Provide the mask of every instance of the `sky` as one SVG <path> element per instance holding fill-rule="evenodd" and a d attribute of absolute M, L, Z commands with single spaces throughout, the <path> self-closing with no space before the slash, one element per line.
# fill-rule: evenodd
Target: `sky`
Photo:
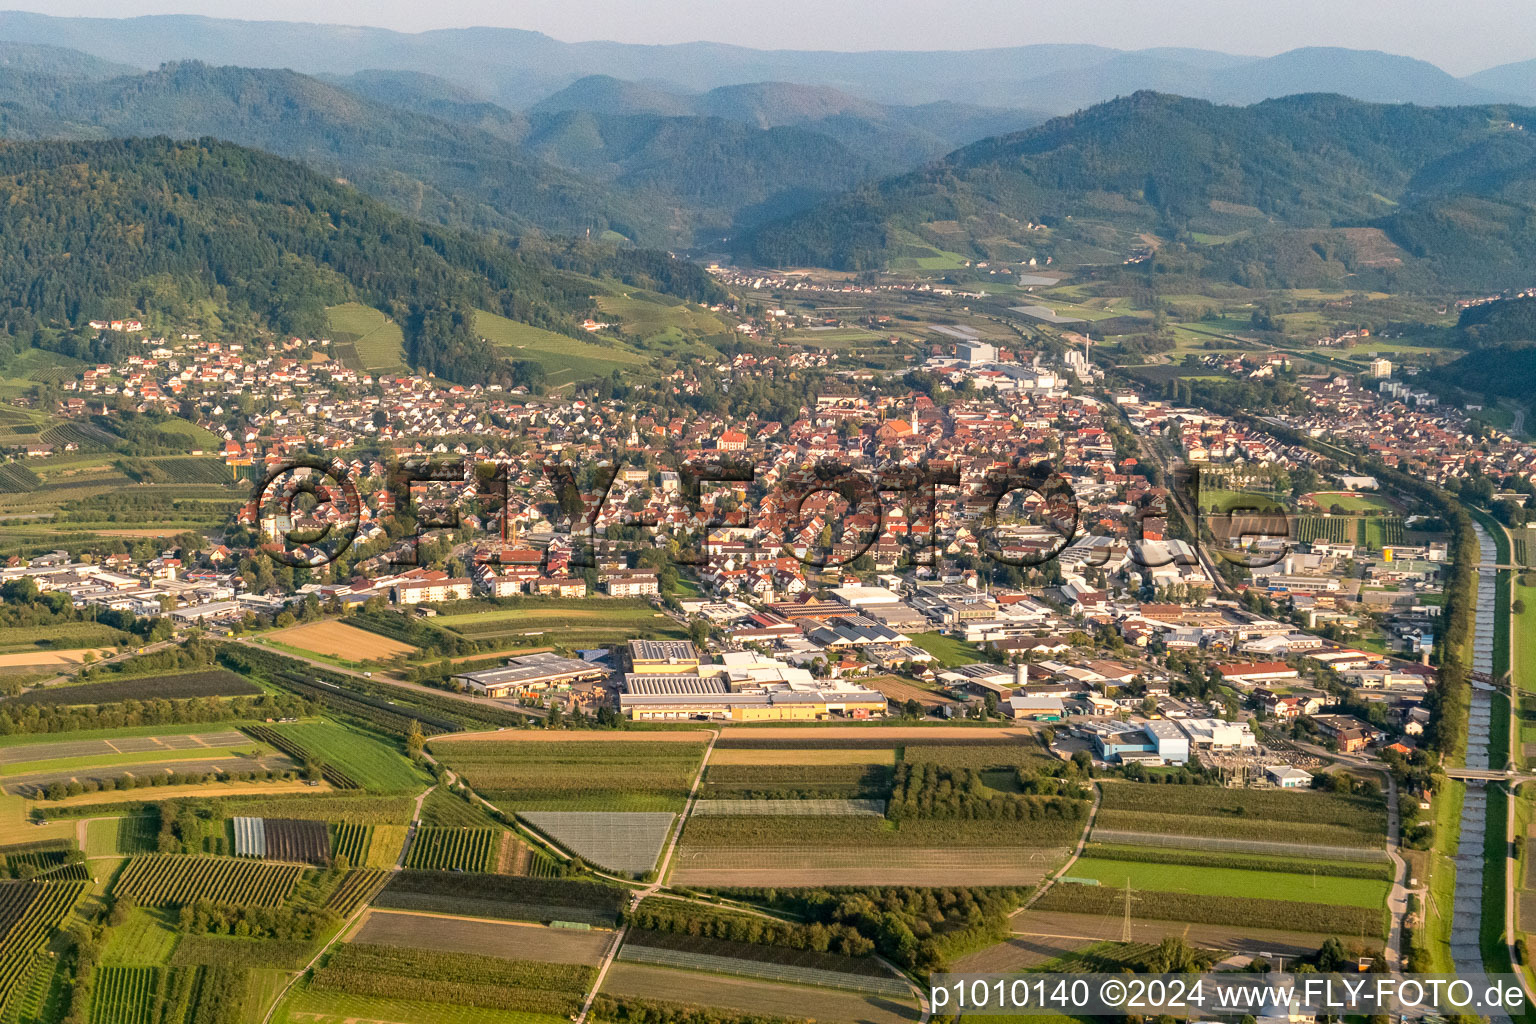
<path fill-rule="evenodd" d="M 0 7 L 67 16 L 121 17 L 148 14 L 183 13 L 223 17 L 368 25 L 407 31 L 483 25 L 537 30 L 564 41 L 604 39 L 637 43 L 669 43 L 707 40 L 767 49 L 962 49 L 1058 42 L 1091 43 L 1125 49 L 1183 45 L 1265 57 L 1297 46 L 1322 45 L 1381 50 L 1428 60 L 1458 76 L 1516 60 L 1536 59 L 1536 4 L 1529 0 L 1159 0 L 719 0 L 432 0 L 265 0 L 255 5 L 246 0 L 0 0 Z"/>

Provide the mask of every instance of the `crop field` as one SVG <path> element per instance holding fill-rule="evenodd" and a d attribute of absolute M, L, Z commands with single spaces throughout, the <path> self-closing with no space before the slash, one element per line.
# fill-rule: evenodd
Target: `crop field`
<path fill-rule="evenodd" d="M 327 620 L 290 627 L 266 634 L 268 638 L 301 650 L 354 662 L 385 661 L 398 657 L 415 655 L 417 647 L 339 621 Z"/>
<path fill-rule="evenodd" d="M 764 846 L 841 846 L 877 849 L 950 845 L 959 848 L 986 847 L 1051 847 L 1075 843 L 1084 827 L 1081 820 L 1051 817 L 1031 820 L 939 819 L 907 819 L 899 823 L 872 817 L 710 816 L 689 819 L 682 837 L 685 847 L 730 848 Z"/>
<path fill-rule="evenodd" d="M 102 963 L 120 965 L 161 965 L 168 962 L 180 937 L 173 912 L 163 909 L 134 908 L 124 923 L 109 929 L 107 943 L 102 953 Z"/>
<path fill-rule="evenodd" d="M 766 747 L 724 748 L 717 747 L 710 756 L 710 769 L 721 766 L 854 766 L 894 764 L 897 752 L 894 747 L 872 748 L 783 749 Z"/>
<path fill-rule="evenodd" d="M 1367 546 L 1374 550 L 1381 550 L 1385 547 L 1407 544 L 1407 535 L 1402 518 L 1395 516 L 1376 516 L 1366 519 L 1365 524 Z"/>
<path fill-rule="evenodd" d="M 404 350 L 404 340 L 400 326 L 378 310 L 353 302 L 327 308 L 327 326 L 333 343 L 332 356 L 351 368 L 374 371 L 404 371 L 407 367 Z"/>
<path fill-rule="evenodd" d="M 517 921 L 573 921 L 611 927 L 620 910 L 628 904 L 628 890 L 609 884 L 584 881 L 490 875 L 475 878 L 473 887 L 467 887 L 462 873 L 405 871 L 394 874 L 373 904 L 379 908 Z"/>
<path fill-rule="evenodd" d="M 306 983 L 295 987 L 274 1014 L 271 1024 L 569 1024 L 568 1018 L 555 1015 L 364 996 L 333 990 L 313 988 Z"/>
<path fill-rule="evenodd" d="M 168 675 L 142 676 L 73 685 L 58 686 L 28 691 L 12 699 L 14 704 L 75 705 L 114 703 L 128 700 L 179 699 L 217 697 L 252 696 L 261 694 L 260 688 L 239 676 L 224 669 L 211 669 Z"/>
<path fill-rule="evenodd" d="M 78 649 L 55 651 L 37 650 L 0 654 L 0 669 L 62 669 L 83 664 L 88 654 L 93 660 L 110 656 L 113 652 L 111 648 L 83 648 Z"/>
<path fill-rule="evenodd" d="M 865 816 L 884 818 L 886 801 L 863 799 L 701 799 L 694 804 L 691 816 L 725 815 L 730 816 Z"/>
<path fill-rule="evenodd" d="M 1081 856 L 1099 860 L 1140 862 L 1148 864 L 1237 869 L 1262 872 L 1294 872 L 1299 868 L 1294 857 L 1244 853 L 1218 853 L 1186 849 L 1108 844 L 1095 841 L 1086 844 Z M 1308 859 L 1302 872 L 1309 877 L 1314 875 L 1389 882 L 1394 874 L 1384 851 L 1351 851 L 1367 854 L 1369 859 L 1345 860 L 1331 860 L 1314 857 Z"/>
<path fill-rule="evenodd" d="M 568 1015 L 579 1009 L 582 998 L 596 976 L 595 966 L 508 959 L 467 953 L 445 953 L 432 950 L 351 942 L 336 947 L 313 975 L 312 987 L 368 996 L 411 999 L 454 1005 Z"/>
<path fill-rule="evenodd" d="M 1054 762 L 1055 758 L 1036 742 L 999 744 L 979 743 L 908 744 L 903 748 L 902 761 L 906 763 L 938 764 L 956 768 L 1007 768 Z"/>
<path fill-rule="evenodd" d="M 132 859 L 113 886 L 114 895 L 127 895 L 143 906 L 183 905 L 203 898 L 223 903 L 263 907 L 277 907 L 287 899 L 303 869 L 296 865 L 276 864 L 209 857 L 164 856 Z"/>
<path fill-rule="evenodd" d="M 1218 894 L 1197 894 L 1161 891 L 1132 891 L 1131 912 L 1134 917 L 1208 924 L 1271 928 L 1287 931 L 1381 938 L 1385 922 L 1384 910 L 1379 907 L 1340 906 L 1332 904 Z M 1122 912 L 1125 892 L 1110 887 L 1061 884 L 1052 887 L 1033 905 L 1032 910 L 1108 915 Z"/>
<path fill-rule="evenodd" d="M 350 916 L 359 906 L 372 900 L 389 880 L 391 872 L 382 870 L 361 869 L 348 872 L 327 899 L 325 906 L 344 918 Z"/>
<path fill-rule="evenodd" d="M 435 624 L 453 630 L 468 639 L 479 641 L 517 641 L 525 637 L 544 637 L 546 643 L 558 639 L 573 645 L 602 646 L 604 641 L 619 643 L 626 639 L 686 639 L 686 633 L 678 623 L 645 604 L 625 600 L 591 602 L 584 608 L 555 607 L 545 608 L 530 601 L 526 607 L 473 613 L 441 615 L 435 619 Z"/>
<path fill-rule="evenodd" d="M 13 653 L 62 653 L 82 649 L 98 649 L 130 644 L 133 636 L 101 623 L 78 622 L 54 625 L 29 627 L 25 626 L 8 627 L 0 640 L 0 652 Z"/>
<path fill-rule="evenodd" d="M 90 1024 L 156 1024 L 155 998 L 161 972 L 153 967 L 100 967 L 96 973 L 91 1002 Z"/>
<path fill-rule="evenodd" d="M 320 793 L 306 791 L 302 793 L 285 793 L 270 795 L 244 795 L 219 801 L 219 811 L 229 816 L 244 815 L 262 817 L 276 817 L 358 824 L 386 825 L 410 820 L 414 810 L 414 799 L 402 796 L 364 796 L 347 793 Z"/>
<path fill-rule="evenodd" d="M 681 811 L 703 754 L 705 736 L 697 735 L 692 743 L 615 740 L 566 742 L 458 741 L 432 744 L 432 751 L 442 762 L 464 777 L 478 793 L 508 810 L 615 811 Z"/>
<path fill-rule="evenodd" d="M 866 992 L 902 998 L 911 995 L 905 980 L 883 971 L 855 971 L 850 968 L 863 965 L 858 959 L 798 950 L 784 950 L 789 956 L 774 956 L 781 948 L 698 938 L 693 936 L 631 930 L 617 957 L 621 961 L 849 991 Z"/>
<path fill-rule="evenodd" d="M 655 867 L 676 816 L 669 812 L 542 812 L 520 812 L 519 817 L 572 853 L 611 871 L 624 872 L 639 877 Z"/>
<path fill-rule="evenodd" d="M 423 826 L 418 828 L 410 843 L 405 866 L 413 870 L 474 872 L 481 873 L 493 871 L 504 832 L 491 829 L 472 829 Z"/>
<path fill-rule="evenodd" d="M 1389 884 L 1381 880 L 1332 877 L 1308 873 L 1201 867 L 1100 859 L 1085 857 L 1074 862 L 1068 874 L 1075 879 L 1092 879 L 1107 887 L 1123 889 L 1128 883 L 1133 890 L 1150 890 L 1219 896 L 1237 893 L 1263 893 L 1268 898 L 1294 902 L 1319 903 L 1358 907 L 1384 907 Z"/>
<path fill-rule="evenodd" d="M 463 919 L 374 909 L 368 912 L 352 941 L 382 946 L 426 947 L 444 952 L 475 953 L 510 959 L 540 960 L 553 963 L 590 965 L 600 961 L 611 939 L 611 934 L 598 930 L 583 931 L 551 928 L 531 924 Z"/>
<path fill-rule="evenodd" d="M 1385 844 L 1386 808 L 1380 799 L 1311 792 L 1240 790 L 1213 787 L 1169 786 L 1118 782 L 1102 787 L 1102 803 L 1095 827 L 1110 832 L 1184 835 L 1255 841 L 1307 843 L 1333 847 L 1367 847 Z"/>
<path fill-rule="evenodd" d="M 277 861 L 300 862 L 324 866 L 330 864 L 329 839 L 325 823 L 311 820 L 261 818 L 265 835 L 264 859 Z"/>
<path fill-rule="evenodd" d="M 574 338 L 515 321 L 481 310 L 476 310 L 474 316 L 476 332 L 511 358 L 531 360 L 544 366 L 549 384 L 560 385 L 601 376 L 608 376 L 615 370 L 632 373 L 649 369 L 648 358 L 625 345 L 612 342 L 606 344 Z"/>
<path fill-rule="evenodd" d="M 34 954 L 44 945 L 90 887 L 89 883 L 72 881 L 58 882 L 0 881 L 0 1007 L 6 1004 L 27 972 Z"/>
<path fill-rule="evenodd" d="M 793 845 L 713 848 L 679 847 L 668 873 L 669 883 L 705 887 L 747 887 L 780 888 L 853 885 L 932 885 L 935 878 L 943 877 L 947 884 L 987 886 L 1027 886 L 1036 884 L 1059 865 L 1070 850 L 1065 846 L 1055 848 L 1003 847 L 954 849 L 936 842 L 931 846 L 883 847 L 876 852 L 857 846 L 823 847 Z"/>
<path fill-rule="evenodd" d="M 190 934 L 181 937 L 169 962 L 172 967 L 211 967 L 301 970 L 319 949 L 315 943 L 298 940 L 257 939 L 213 934 Z"/>
<path fill-rule="evenodd" d="M 318 721 L 268 726 L 270 733 L 296 746 L 307 761 L 311 759 L 338 771 L 348 780 L 368 792 L 386 794 L 416 792 L 426 786 L 426 779 L 406 759 L 400 749 L 364 732 L 331 722 Z"/>
<path fill-rule="evenodd" d="M 602 994 L 726 1009 L 740 1013 L 816 1020 L 857 1021 L 866 1024 L 896 1024 L 921 1018 L 916 1002 L 895 1000 L 887 996 L 847 992 L 633 963 L 615 962 L 603 981 Z"/>
<path fill-rule="evenodd" d="M 1015 726 L 983 728 L 961 725 L 892 725 L 884 723 L 869 724 L 764 726 L 725 725 L 716 748 L 768 748 L 791 749 L 823 748 L 892 747 L 908 743 L 921 744 L 978 743 L 982 744 L 1019 743 L 1039 746 L 1038 733 L 1029 726 Z"/>
<path fill-rule="evenodd" d="M 1136 916 L 1133 892 L 1132 942 L 1150 947 L 1170 936 L 1180 937 L 1191 944 L 1209 949 L 1261 950 L 1288 957 L 1315 954 L 1322 938 L 1316 933 L 1257 927 L 1156 919 Z M 1119 914 L 1102 915 L 1031 909 L 1015 915 L 1012 921 L 1015 940 L 1028 949 L 1068 947 L 1074 949 L 1096 942 L 1119 942 L 1124 920 Z M 993 969 L 977 962 L 975 970 Z M 962 961 L 969 970 L 973 961 L 968 958 Z M 979 953 L 974 960 L 981 961 L 983 954 Z"/>
<path fill-rule="evenodd" d="M 1314 541 L 1325 541 L 1337 543 L 1349 543 L 1357 541 L 1357 521 L 1354 517 L 1311 515 L 1305 515 L 1296 518 L 1297 541 L 1304 543 L 1310 543 Z"/>
<path fill-rule="evenodd" d="M 343 859 L 352 866 L 360 866 L 366 862 L 372 838 L 373 826 L 358 824 L 339 824 L 331 827 L 331 849 L 333 858 Z"/>
<path fill-rule="evenodd" d="M 124 754 L 192 752 L 230 748 L 244 744 L 249 748 L 253 745 L 245 734 L 235 729 L 208 730 L 208 725 L 199 723 L 178 728 L 174 726 L 147 726 L 118 730 L 104 730 L 69 739 L 59 739 L 47 734 L 10 738 L 0 749 L 0 765 L 9 766 L 33 762 L 51 762 L 77 758 L 92 759 Z"/>
<path fill-rule="evenodd" d="M 670 331 L 707 335 L 728 333 L 729 329 L 716 315 L 706 310 L 670 297 L 648 292 L 635 292 L 623 294 L 597 296 L 596 303 L 602 312 L 616 318 L 622 333 L 646 338 Z"/>

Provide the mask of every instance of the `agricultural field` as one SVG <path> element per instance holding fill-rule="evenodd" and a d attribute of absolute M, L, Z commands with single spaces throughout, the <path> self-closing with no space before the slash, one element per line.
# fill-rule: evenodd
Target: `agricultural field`
<path fill-rule="evenodd" d="M 957 820 L 903 821 L 900 828 L 880 817 L 757 817 L 702 816 L 689 818 L 667 879 L 681 885 L 763 887 L 850 885 L 928 885 L 940 874 L 952 885 L 1033 885 L 1061 863 L 1082 825 L 1051 828 L 1054 839 L 1025 823 Z"/>
<path fill-rule="evenodd" d="M 731 329 L 714 314 L 703 308 L 671 297 L 649 292 L 631 292 L 619 294 L 597 296 L 596 303 L 601 311 L 617 320 L 621 333 L 650 340 L 658 335 L 665 335 L 679 340 L 688 335 L 703 336 L 729 334 Z"/>
<path fill-rule="evenodd" d="M 334 990 L 317 989 L 304 982 L 290 992 L 271 1019 L 271 1024 L 373 1024 L 377 1022 L 392 1024 L 569 1024 L 568 1018 L 561 1016 L 467 1006 L 456 1006 L 407 1000 L 354 995 Z"/>
<path fill-rule="evenodd" d="M 654 869 L 677 815 L 667 812 L 584 812 L 525 811 L 518 813 L 520 818 L 568 851 L 609 871 L 627 873 L 638 878 Z"/>
<path fill-rule="evenodd" d="M 386 946 L 420 947 L 425 945 L 444 952 L 478 953 L 509 959 L 541 960 L 546 962 L 590 965 L 600 961 L 611 939 L 611 933 L 598 930 L 583 931 L 551 928 L 533 924 L 478 920 L 372 909 L 367 912 L 352 940 L 361 943 Z"/>
<path fill-rule="evenodd" d="M 1341 878 L 1308 873 L 1150 863 L 1085 857 L 1074 862 L 1069 873 L 1071 878 L 1087 880 L 1115 889 L 1150 890 L 1213 896 L 1225 896 L 1236 893 L 1262 893 L 1268 898 L 1293 902 L 1330 904 L 1340 906 L 1384 908 L 1389 884 L 1381 879 Z"/>
<path fill-rule="evenodd" d="M 584 340 L 548 331 L 481 310 L 475 310 L 475 331 L 510 358 L 530 360 L 543 366 L 548 384 L 558 386 L 610 374 L 616 370 L 626 373 L 645 372 L 649 367 L 649 359 L 626 345 L 608 340 Z"/>
<path fill-rule="evenodd" d="M 373 826 L 360 824 L 338 824 L 330 827 L 331 851 L 333 859 L 342 860 L 353 866 L 360 866 L 366 863 L 373 838 Z"/>
<path fill-rule="evenodd" d="M 1136 918 L 1243 927 L 1270 928 L 1285 931 L 1382 939 L 1386 918 L 1384 907 L 1341 906 L 1332 904 L 1234 895 L 1230 892 L 1197 895 L 1183 892 L 1136 890 L 1131 891 L 1131 914 Z M 1032 905 L 1031 911 L 1111 916 L 1123 912 L 1125 890 L 1103 886 L 1058 884 Z"/>
<path fill-rule="evenodd" d="M 321 763 L 350 784 L 343 788 L 358 788 L 367 792 L 386 794 L 419 792 L 427 783 L 425 776 L 406 759 L 401 748 L 358 729 L 327 721 L 271 725 L 264 732 L 285 742 L 285 751 L 290 744 L 300 755 L 300 760 Z M 338 779 L 328 780 L 337 785 Z"/>
<path fill-rule="evenodd" d="M 289 627 L 265 634 L 266 638 L 303 651 L 356 663 L 387 661 L 397 657 L 409 657 L 417 653 L 417 647 L 335 620 L 326 620 Z"/>
<path fill-rule="evenodd" d="M 45 944 L 90 887 L 90 883 L 77 881 L 44 882 L 34 881 L 0 881 L 0 1007 L 8 1002 L 29 970 L 34 954 Z"/>
<path fill-rule="evenodd" d="M 887 997 L 684 970 L 621 961 L 614 963 L 605 978 L 601 993 L 606 996 L 635 998 L 724 1009 L 740 1013 L 820 1020 L 858 1021 L 862 1024 L 896 1024 L 921 1018 L 915 1000 L 900 1001 Z"/>
<path fill-rule="evenodd" d="M 434 741 L 429 745 L 434 755 L 465 779 L 476 792 L 508 811 L 681 811 L 702 757 L 706 736 L 697 733 L 687 742 L 606 739 L 568 742 L 520 742 L 521 736 L 542 734 L 506 732 L 498 739 Z"/>
<path fill-rule="evenodd" d="M 353 941 L 336 947 L 312 976 L 310 988 L 356 995 L 567 1016 L 574 1014 L 595 977 L 596 966 L 510 959 L 462 952 L 451 953 L 389 945 L 371 945 Z"/>
<path fill-rule="evenodd" d="M 1388 546 L 1402 545 L 1407 543 L 1407 537 L 1402 518 L 1395 516 L 1373 516 L 1365 519 L 1364 524 L 1366 546 L 1372 550 L 1379 551 Z"/>
<path fill-rule="evenodd" d="M 102 966 L 96 972 L 91 1001 L 90 1024 L 157 1024 L 156 994 L 163 977 L 163 973 L 153 967 Z"/>
<path fill-rule="evenodd" d="M 1338 543 L 1349 543 L 1357 541 L 1357 521 L 1356 517 L 1327 515 L 1304 515 L 1296 519 L 1297 541 L 1304 543 L 1323 541 Z"/>
<path fill-rule="evenodd" d="M 134 854 L 155 852 L 155 838 L 158 832 L 159 816 L 129 817 L 111 817 L 92 820 L 87 823 L 87 840 L 83 850 L 88 858 L 115 858 Z"/>
<path fill-rule="evenodd" d="M 842 990 L 884 994 L 901 1000 L 910 996 L 908 984 L 870 957 L 851 957 L 785 947 L 738 942 L 692 935 L 631 928 L 617 958 L 622 961 Z"/>
<path fill-rule="evenodd" d="M 407 370 L 403 334 L 399 325 L 378 310 L 353 302 L 327 308 L 327 324 L 332 343 L 332 356 L 351 368 L 372 371 L 403 371 Z"/>
<path fill-rule="evenodd" d="M 180 937 L 174 913 L 165 909 L 135 908 L 123 924 L 111 928 L 101 957 L 103 964 L 118 965 L 161 965 L 168 962 Z"/>
<path fill-rule="evenodd" d="M 493 875 L 477 876 L 472 887 L 466 886 L 462 873 L 407 871 L 396 873 L 373 902 L 377 908 L 514 921 L 568 921 L 608 927 L 616 923 L 620 910 L 628 905 L 628 890 L 600 882 Z"/>
<path fill-rule="evenodd" d="M 487 873 L 494 870 L 505 831 L 490 829 L 475 829 L 423 826 L 418 828 L 410 842 L 405 866 L 413 870 Z"/>
<path fill-rule="evenodd" d="M 326 900 L 325 907 L 333 911 L 343 918 L 348 917 L 362 905 L 372 900 L 389 880 L 391 872 L 384 870 L 360 869 L 347 872 Z"/>
<path fill-rule="evenodd" d="M 309 820 L 264 818 L 245 816 L 237 816 L 231 819 L 234 836 L 234 852 L 237 857 L 251 857 L 269 861 L 296 862 L 325 866 L 330 864 L 330 845 L 327 827 L 324 822 Z"/>
<path fill-rule="evenodd" d="M 1278 844 L 1288 843 L 1327 847 L 1380 847 L 1385 843 L 1386 812 L 1384 802 L 1379 798 L 1312 792 L 1242 790 L 1197 786 L 1170 786 L 1116 782 L 1103 786 L 1101 808 L 1095 824 L 1095 838 L 1104 838 L 1099 833 L 1200 837 Z"/>
<path fill-rule="evenodd" d="M 142 906 L 183 905 L 203 898 L 231 904 L 262 907 L 278 907 L 288 898 L 303 869 L 295 865 L 275 864 L 221 858 L 189 856 L 162 856 L 132 859 L 112 887 L 114 895 L 127 896 Z"/>
<path fill-rule="evenodd" d="M 679 624 L 642 601 L 616 600 L 528 600 L 518 607 L 436 616 L 433 624 L 452 630 L 469 640 L 517 643 L 527 637 L 530 643 L 560 643 L 581 648 L 620 644 L 629 639 L 686 639 L 686 633 Z"/>
<path fill-rule="evenodd" d="M 101 623 L 85 622 L 74 622 L 45 626 L 20 626 L 7 628 L 0 638 L 0 653 L 13 654 L 66 654 L 87 649 L 98 651 L 105 648 L 130 645 L 137 641 L 134 636 Z M 78 664 L 83 654 L 67 658 L 67 662 L 53 661 L 41 663 L 47 665 Z M 8 664 L 25 665 L 35 662 L 16 659 Z"/>
<path fill-rule="evenodd" d="M 47 705 L 78 705 L 116 703 L 128 700 L 176 700 L 194 698 L 250 696 L 258 695 L 263 691 L 247 680 L 225 669 L 208 669 L 164 675 L 111 678 L 103 681 L 49 687 L 28 691 L 12 699 L 13 703 Z"/>

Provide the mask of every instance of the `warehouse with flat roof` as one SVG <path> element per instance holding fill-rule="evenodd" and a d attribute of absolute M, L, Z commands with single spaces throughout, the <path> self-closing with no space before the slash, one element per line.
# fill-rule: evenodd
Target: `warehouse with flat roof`
<path fill-rule="evenodd" d="M 632 673 L 682 674 L 697 673 L 700 663 L 700 656 L 692 641 L 678 640 L 629 640 L 628 652 Z"/>
<path fill-rule="evenodd" d="M 606 678 L 608 672 L 602 666 L 578 659 L 565 658 L 552 652 L 511 657 L 503 667 L 458 674 L 452 678 L 472 691 L 494 698 L 527 695 L 555 685 Z"/>

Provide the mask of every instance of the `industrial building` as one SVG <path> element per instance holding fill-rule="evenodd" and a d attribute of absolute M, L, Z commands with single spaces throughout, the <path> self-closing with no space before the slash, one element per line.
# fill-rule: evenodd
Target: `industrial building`
<path fill-rule="evenodd" d="M 452 677 L 468 689 L 492 698 L 528 695 L 556 685 L 606 678 L 608 672 L 601 666 L 583 660 L 567 658 L 551 653 L 540 653 L 509 658 L 503 667 L 459 674 Z"/>
<path fill-rule="evenodd" d="M 698 674 L 701 657 L 692 641 L 670 640 L 631 640 L 627 643 L 631 672 L 641 674 L 652 673 L 673 675 L 682 674 Z"/>
<path fill-rule="evenodd" d="M 706 673 L 627 673 L 619 699 L 621 713 L 634 720 L 723 719 L 733 721 L 813 721 L 839 715 L 858 719 L 882 716 L 888 711 L 885 695 L 846 681 L 814 679 L 808 671 L 745 652 L 731 652 L 721 666 L 706 666 Z"/>

